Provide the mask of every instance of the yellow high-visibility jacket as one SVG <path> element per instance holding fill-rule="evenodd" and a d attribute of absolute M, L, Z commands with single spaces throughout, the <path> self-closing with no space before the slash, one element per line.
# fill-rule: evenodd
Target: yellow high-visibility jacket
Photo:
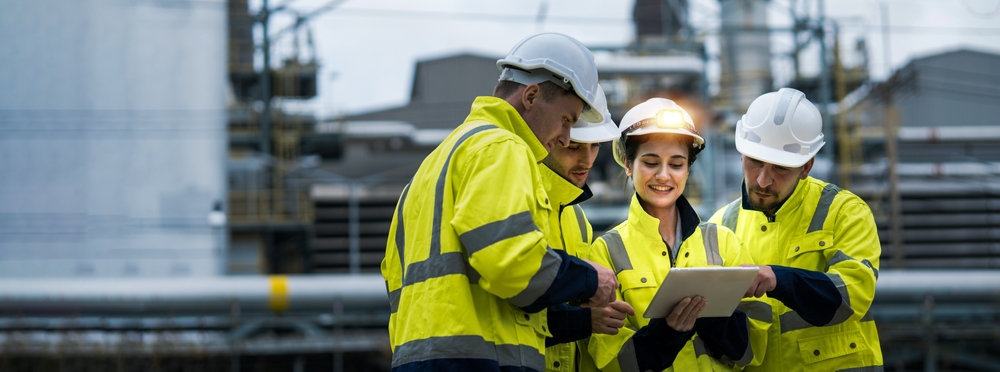
<path fill-rule="evenodd" d="M 565 250 L 569 254 L 576 257 L 584 257 L 588 254 L 593 237 L 593 230 L 582 208 L 579 204 L 593 195 L 589 190 L 579 188 L 546 166 L 539 166 L 550 200 L 557 212 L 550 216 L 551 235 L 560 237 L 550 239 L 550 244 L 553 248 Z M 556 345 L 547 347 L 545 351 L 546 372 L 577 372 L 576 361 L 579 355 L 576 342 L 566 342 Z M 556 333 L 560 323 L 589 335 L 591 328 L 589 308 L 574 312 L 569 305 L 557 310 L 550 310 L 548 317 L 551 332 Z M 559 319 L 562 315 L 566 319 Z"/>
<path fill-rule="evenodd" d="M 762 365 L 745 368 L 749 371 L 881 371 L 883 362 L 878 335 L 870 310 L 876 287 L 881 249 L 872 212 L 864 201 L 849 191 L 811 177 L 799 181 L 794 192 L 771 218 L 742 201 L 747 196 L 744 185 L 744 197 L 717 211 L 710 220 L 733 229 L 758 265 L 772 265 L 778 280 L 776 289 L 767 295 L 773 322 L 767 333 L 766 347 L 753 346 L 764 354 Z"/>
<path fill-rule="evenodd" d="M 550 335 L 544 309 L 550 305 L 593 297 L 597 286 L 596 270 L 581 261 L 549 247 L 547 239 L 552 209 L 537 165 L 548 153 L 516 110 L 501 98 L 479 96 L 473 104 L 470 115 L 423 162 L 400 198 L 389 231 L 386 254 L 380 268 L 389 292 L 390 308 L 389 332 L 393 370 L 498 370 L 503 367 L 540 371 L 544 368 L 544 339 Z"/>
<path fill-rule="evenodd" d="M 586 343 L 592 360 L 584 360 L 582 370 L 623 371 L 638 371 L 642 368 L 654 368 L 650 365 L 642 366 L 640 360 L 656 357 L 665 361 L 655 363 L 656 368 L 678 371 L 698 371 L 729 370 L 759 361 L 748 340 L 734 340 L 735 328 L 741 328 L 745 335 L 751 327 L 767 327 L 766 323 L 762 325 L 750 325 L 756 321 L 739 311 L 730 318 L 700 318 L 694 332 L 682 333 L 668 328 L 662 319 L 650 320 L 642 316 L 661 283 L 672 267 L 731 266 L 752 263 L 734 234 L 727 228 L 709 223 L 703 223 L 685 198 L 681 196 L 677 201 L 682 242 L 675 255 L 659 234 L 659 220 L 645 212 L 636 193 L 630 205 L 628 219 L 595 241 L 588 259 L 615 269 L 620 286 L 616 297 L 629 303 L 635 309 L 635 315 L 626 316 L 625 325 L 617 335 L 594 334 Z M 657 333 L 659 337 L 672 337 L 679 351 L 671 363 L 669 353 L 661 348 L 641 356 L 642 350 L 651 351 L 650 346 L 638 345 L 647 341 L 643 339 L 636 341 L 633 337 L 642 332 Z M 719 345 L 712 342 L 725 342 L 731 351 L 727 356 L 708 345 Z M 645 328 L 653 321 L 659 321 L 663 324 L 655 331 Z M 758 303 L 755 299 L 749 299 L 740 305 Z M 716 327 L 722 327 L 727 334 L 723 334 Z"/>

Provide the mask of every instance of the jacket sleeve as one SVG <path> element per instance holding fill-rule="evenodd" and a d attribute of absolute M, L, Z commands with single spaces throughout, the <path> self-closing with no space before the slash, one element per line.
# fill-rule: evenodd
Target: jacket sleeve
<path fill-rule="evenodd" d="M 561 304 L 552 306 L 547 309 L 547 318 L 549 329 L 553 336 L 546 338 L 546 347 L 552 346 L 563 343 L 571 342 L 584 339 L 590 336 L 592 331 L 591 324 L 591 310 L 588 308 L 583 308 L 566 304 Z"/>
<path fill-rule="evenodd" d="M 599 370 L 605 371 L 632 371 L 661 370 L 671 366 L 677 355 L 693 335 L 695 331 L 681 332 L 672 330 L 663 318 L 653 319 L 644 327 L 638 327 L 631 316 L 626 316 L 623 327 L 617 335 L 593 334 L 587 344 L 587 350 Z M 613 267 L 606 243 L 602 238 L 597 238 L 590 250 L 589 260 L 607 267 Z M 616 291 L 617 300 L 624 298 L 620 287 Z"/>
<path fill-rule="evenodd" d="M 513 305 L 530 312 L 539 311 L 553 305 L 574 300 L 586 300 L 593 296 L 597 287 L 596 270 L 580 260 L 557 252 L 551 248 L 540 226 L 547 224 L 551 210 L 534 161 L 528 149 L 512 140 L 507 140 L 487 145 L 480 149 L 468 150 L 452 158 L 456 162 L 450 184 L 454 197 L 454 214 L 450 222 L 466 251 L 469 264 L 479 276 L 478 283 L 486 291 L 506 300 Z"/>
<path fill-rule="evenodd" d="M 832 231 L 832 247 L 825 252 L 827 261 L 823 271 L 813 271 L 773 266 L 779 285 L 768 295 L 780 300 L 798 313 L 805 320 L 815 326 L 825 326 L 839 324 L 849 320 L 858 320 L 867 314 L 873 300 L 878 272 L 881 248 L 872 212 L 864 202 L 849 192 L 841 191 L 837 198 L 848 198 L 837 208 L 831 207 L 830 214 L 824 224 L 825 230 Z"/>

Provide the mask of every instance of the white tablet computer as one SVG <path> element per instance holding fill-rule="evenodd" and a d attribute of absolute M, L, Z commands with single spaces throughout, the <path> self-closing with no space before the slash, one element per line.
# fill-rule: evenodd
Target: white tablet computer
<path fill-rule="evenodd" d="M 700 296 L 706 299 L 706 308 L 699 314 L 699 318 L 708 317 L 726 317 L 731 316 L 759 270 L 759 267 L 728 267 L 708 266 L 708 267 L 674 268 L 669 271 L 643 315 L 646 318 L 665 318 L 683 298 L 688 297 Z"/>

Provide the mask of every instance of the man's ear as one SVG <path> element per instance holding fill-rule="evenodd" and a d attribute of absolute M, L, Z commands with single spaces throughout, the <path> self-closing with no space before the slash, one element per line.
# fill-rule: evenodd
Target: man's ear
<path fill-rule="evenodd" d="M 540 97 L 540 87 L 536 84 L 529 84 L 522 90 L 521 95 L 521 103 L 526 111 L 531 109 Z"/>
<path fill-rule="evenodd" d="M 800 179 L 804 179 L 803 180 L 807 178 L 814 164 L 814 158 L 806 162 L 802 167 L 802 172 L 800 175 Z"/>

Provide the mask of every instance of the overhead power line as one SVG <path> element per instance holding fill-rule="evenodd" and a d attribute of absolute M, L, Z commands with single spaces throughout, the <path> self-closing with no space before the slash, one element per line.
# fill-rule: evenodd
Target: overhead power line
<path fill-rule="evenodd" d="M 353 8 L 339 8 L 337 12 L 329 14 L 336 17 L 404 18 L 415 21 L 438 21 L 442 20 L 463 21 L 487 21 L 501 23 L 514 23 L 535 24 L 538 20 L 538 14 L 515 14 L 406 10 L 373 9 Z M 898 33 L 933 34 L 947 33 L 996 35 L 1000 36 L 1000 27 L 950 27 L 928 26 L 910 26 L 900 25 L 887 27 L 889 32 Z M 573 16 L 563 16 L 547 14 L 545 18 L 545 23 L 555 23 L 586 24 L 590 27 L 620 27 L 624 25 L 632 26 L 633 20 L 625 18 Z M 794 30 L 790 27 L 759 27 L 749 28 L 738 25 L 722 24 L 718 27 L 698 28 L 699 33 L 715 34 L 724 29 L 730 29 L 744 31 L 777 32 L 790 32 Z M 854 23 L 848 23 L 838 26 L 842 29 L 863 29 L 871 31 L 880 31 L 883 25 Z"/>

